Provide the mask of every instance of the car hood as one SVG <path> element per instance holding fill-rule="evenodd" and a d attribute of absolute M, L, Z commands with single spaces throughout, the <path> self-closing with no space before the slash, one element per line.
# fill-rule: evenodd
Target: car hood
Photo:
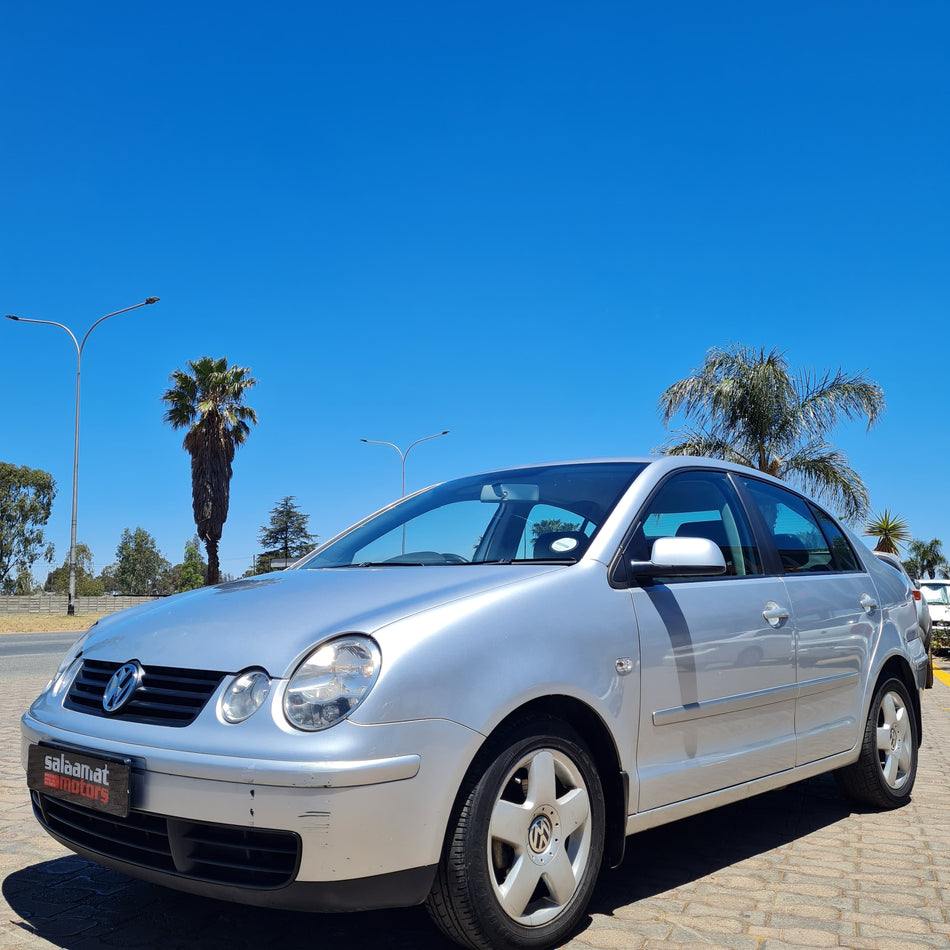
<path fill-rule="evenodd" d="M 388 624 L 422 611 L 566 567 L 548 565 L 489 565 L 293 570 L 244 579 L 173 596 L 132 608 L 99 621 L 82 647 L 85 657 L 120 662 L 136 659 L 145 665 L 237 672 L 251 666 L 264 667 L 271 676 L 288 675 L 299 658 L 320 640 L 336 634 L 358 632 L 371 634 Z"/>

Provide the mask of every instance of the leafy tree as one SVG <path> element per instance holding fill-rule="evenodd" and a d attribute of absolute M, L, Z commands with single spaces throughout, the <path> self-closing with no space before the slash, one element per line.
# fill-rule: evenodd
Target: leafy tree
<path fill-rule="evenodd" d="M 286 496 L 270 510 L 270 520 L 268 525 L 261 526 L 258 541 L 264 550 L 257 560 L 257 572 L 262 573 L 270 569 L 270 561 L 275 558 L 294 559 L 301 557 L 313 548 L 318 537 L 308 531 L 309 515 L 303 513 L 294 502 L 295 496 Z"/>
<path fill-rule="evenodd" d="M 899 554 L 899 546 L 906 544 L 912 538 L 908 523 L 905 519 L 890 513 L 889 509 L 885 508 L 882 513 L 874 515 L 867 523 L 863 533 L 867 536 L 877 538 L 874 550 L 894 554 Z"/>
<path fill-rule="evenodd" d="M 27 596 L 38 593 L 42 593 L 43 589 L 37 583 L 30 570 L 22 566 L 15 576 L 11 573 L 5 580 L 0 590 L 3 594 Z"/>
<path fill-rule="evenodd" d="M 120 584 L 118 578 L 115 576 L 116 564 L 112 564 L 107 566 L 99 573 L 98 580 L 102 582 L 105 593 L 111 594 L 120 592 Z"/>
<path fill-rule="evenodd" d="M 271 561 L 278 555 L 258 554 L 254 556 L 253 565 L 241 576 L 246 577 L 250 577 L 269 573 L 277 568 L 271 568 Z"/>
<path fill-rule="evenodd" d="M 918 539 L 912 539 L 907 546 L 908 559 L 903 562 L 906 571 L 913 577 L 919 579 L 927 578 L 934 579 L 940 574 L 946 575 L 950 570 L 950 565 L 942 551 L 942 542 L 938 539 L 933 539 L 928 542 Z"/>
<path fill-rule="evenodd" d="M 199 538 L 205 543 L 208 559 L 208 584 L 218 583 L 220 576 L 218 546 L 228 514 L 232 464 L 236 449 L 244 444 L 250 431 L 249 423 L 257 424 L 256 412 L 244 403 L 247 393 L 256 383 L 246 367 L 228 366 L 226 357 L 217 360 L 204 356 L 188 363 L 191 373 L 176 369 L 169 377 L 170 386 L 162 397 L 167 407 L 163 419 L 175 429 L 186 429 L 183 446 L 191 457 L 193 512 Z"/>
<path fill-rule="evenodd" d="M 80 582 L 77 578 L 76 592 L 78 596 L 99 597 L 105 595 L 105 586 L 102 578 L 90 577 L 86 577 Z M 67 594 L 68 592 L 68 565 L 67 567 Z"/>
<path fill-rule="evenodd" d="M 177 567 L 177 573 L 175 589 L 178 593 L 199 588 L 204 585 L 207 566 L 201 559 L 197 536 L 194 540 L 186 542 L 184 550 L 184 562 Z"/>
<path fill-rule="evenodd" d="M 138 525 L 133 533 L 127 527 L 123 532 L 116 553 L 116 564 L 106 570 L 114 575 L 121 593 L 140 595 L 168 593 L 167 574 L 171 565 L 161 554 L 152 535 Z"/>
<path fill-rule="evenodd" d="M 36 560 L 41 557 L 51 563 L 55 552 L 52 544 L 46 544 L 43 528 L 48 521 L 56 491 L 55 482 L 50 474 L 42 470 L 0 462 L 0 590 L 6 593 L 30 593 L 33 587 L 31 569 Z"/>
<path fill-rule="evenodd" d="M 659 400 L 659 411 L 666 426 L 681 411 L 691 425 L 673 435 L 660 449 L 667 454 L 709 456 L 743 464 L 799 484 L 810 493 L 836 507 L 843 516 L 853 522 L 869 509 L 869 491 L 842 451 L 829 444 L 827 437 L 841 419 L 867 418 L 869 429 L 884 411 L 885 401 L 882 387 L 862 374 L 825 373 L 821 377 L 802 370 L 793 375 L 783 353 L 734 344 L 709 350 L 702 365 L 664 391 Z"/>
<path fill-rule="evenodd" d="M 105 592 L 105 586 L 102 579 L 95 577 L 92 553 L 87 545 L 77 541 L 76 550 L 76 595 L 81 596 L 102 596 Z M 43 590 L 49 593 L 68 594 L 69 586 L 69 562 L 68 557 L 61 566 L 48 573 Z"/>

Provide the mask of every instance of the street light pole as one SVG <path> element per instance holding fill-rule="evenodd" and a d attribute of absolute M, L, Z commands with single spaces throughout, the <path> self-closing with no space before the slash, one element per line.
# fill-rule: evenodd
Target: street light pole
<path fill-rule="evenodd" d="M 401 460 L 402 475 L 401 480 L 401 497 L 405 497 L 406 493 L 405 488 L 405 479 L 406 457 L 414 446 L 422 442 L 437 438 L 449 434 L 450 430 L 443 430 L 442 432 L 419 439 L 410 444 L 406 450 L 402 451 L 395 443 L 376 440 L 360 439 L 361 442 L 372 444 L 379 444 L 391 446 L 399 453 Z M 405 554 L 406 532 L 406 527 L 404 523 L 402 530 L 402 553 Z"/>
<path fill-rule="evenodd" d="M 77 530 L 78 476 L 81 362 L 83 349 L 90 334 L 99 324 L 111 317 L 158 302 L 159 298 L 150 296 L 143 302 L 105 315 L 90 326 L 80 342 L 68 327 L 58 322 L 27 318 L 7 314 L 6 318 L 19 322 L 49 325 L 61 328 L 69 335 L 75 347 L 77 356 L 75 412 L 71 524 L 69 562 L 69 586 L 67 615 L 75 615 L 76 557 Z"/>
<path fill-rule="evenodd" d="M 410 450 L 417 444 L 449 434 L 450 430 L 444 430 L 442 432 L 419 439 L 409 445 L 404 452 L 394 443 L 376 440 L 360 439 L 361 442 L 372 444 L 379 444 L 391 446 L 399 453 L 402 465 L 401 497 L 405 497 L 405 474 L 406 458 Z"/>

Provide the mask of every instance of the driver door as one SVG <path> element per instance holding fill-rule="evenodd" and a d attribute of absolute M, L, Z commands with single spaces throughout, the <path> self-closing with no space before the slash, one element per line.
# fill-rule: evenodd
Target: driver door
<path fill-rule="evenodd" d="M 706 537 L 720 546 L 728 568 L 725 575 L 696 578 L 643 578 L 631 591 L 637 622 L 641 664 L 640 723 L 637 752 L 641 812 L 691 798 L 790 768 L 795 765 L 795 658 L 792 626 L 778 615 L 787 610 L 788 595 L 781 578 L 765 576 L 749 523 L 736 491 L 725 472 L 695 470 L 677 473 L 664 482 L 641 512 L 626 550 L 627 560 L 649 561 L 653 541 L 660 537 Z"/>

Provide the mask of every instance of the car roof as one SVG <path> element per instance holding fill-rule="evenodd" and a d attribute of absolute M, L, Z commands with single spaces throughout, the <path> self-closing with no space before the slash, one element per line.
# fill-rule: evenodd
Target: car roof
<path fill-rule="evenodd" d="M 751 475 L 803 494 L 801 490 L 763 471 L 744 465 L 712 457 L 658 454 L 594 457 L 553 460 L 507 466 L 475 473 L 473 477 L 523 469 L 599 464 L 637 464 L 649 466 L 654 469 L 664 470 L 684 468 L 712 468 Z"/>

